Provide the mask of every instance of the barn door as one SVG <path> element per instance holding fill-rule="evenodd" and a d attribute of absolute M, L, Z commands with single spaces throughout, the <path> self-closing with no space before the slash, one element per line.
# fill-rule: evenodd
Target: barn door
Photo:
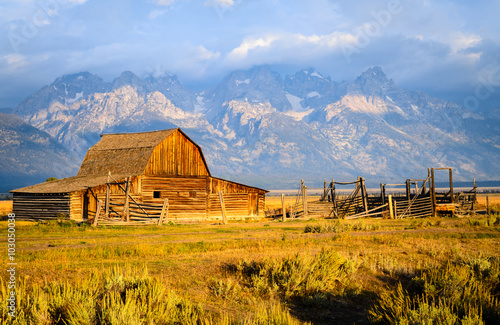
<path fill-rule="evenodd" d="M 84 220 L 88 220 L 89 202 L 89 198 L 90 194 L 88 189 L 84 194 L 83 192 L 83 198 L 82 215 L 83 213 L 82 218 Z"/>

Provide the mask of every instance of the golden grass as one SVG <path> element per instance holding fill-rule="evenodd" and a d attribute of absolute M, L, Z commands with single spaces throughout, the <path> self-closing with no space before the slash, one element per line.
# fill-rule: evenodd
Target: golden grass
<path fill-rule="evenodd" d="M 281 196 L 279 195 L 277 196 L 266 196 L 266 209 L 273 209 L 280 208 L 282 207 Z M 285 194 L 285 204 L 287 208 L 290 204 L 291 205 L 296 203 L 297 196 L 286 196 Z M 308 202 L 318 201 L 320 198 L 320 196 L 308 196 Z"/>
<path fill-rule="evenodd" d="M 500 256 L 500 225 L 482 216 L 467 218 L 435 218 L 392 220 L 378 219 L 365 219 L 345 222 L 346 226 L 338 232 L 305 233 L 306 227 L 328 224 L 333 221 L 317 220 L 269 221 L 223 225 L 213 224 L 136 227 L 97 227 L 61 225 L 54 223 L 46 225 L 25 222 L 16 224 L 17 276 L 32 284 L 54 281 L 77 285 L 93 272 L 104 272 L 114 267 L 147 268 L 150 276 L 159 281 L 186 301 L 203 307 L 216 323 L 229 323 L 228 319 L 245 319 L 261 310 L 263 305 L 276 305 L 286 310 L 291 309 L 291 316 L 301 321 L 326 322 L 333 313 L 341 323 L 360 323 L 359 319 L 367 320 L 367 315 L 373 296 L 394 288 L 398 281 L 414 274 L 421 269 L 444 265 L 448 262 Z M 248 287 L 245 276 L 226 272 L 226 266 L 247 263 L 289 259 L 296 255 L 308 259 L 320 253 L 323 249 L 334 251 L 347 260 L 355 269 L 349 287 L 335 289 L 335 297 L 328 296 L 329 289 L 296 306 L 292 301 L 285 301 L 271 285 L 253 281 L 252 287 Z M 4 220 L 0 225 L 0 238 L 7 238 L 7 224 Z M 5 266 L 7 255 L 2 253 L 2 261 Z M 316 312 L 320 305 L 322 312 Z"/>
<path fill-rule="evenodd" d="M 6 215 L 12 212 L 13 205 L 13 201 L 0 201 L 0 216 Z"/>
<path fill-rule="evenodd" d="M 478 202 L 478 207 L 481 208 L 486 208 L 486 197 L 488 197 L 490 208 L 495 208 L 500 211 L 500 193 L 480 193 L 482 194 L 478 194 L 477 198 Z"/>

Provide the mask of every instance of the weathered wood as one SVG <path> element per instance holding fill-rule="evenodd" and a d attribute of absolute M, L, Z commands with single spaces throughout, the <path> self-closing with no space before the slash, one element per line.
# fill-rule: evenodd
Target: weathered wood
<path fill-rule="evenodd" d="M 109 204 L 110 186 L 110 182 L 111 172 L 108 172 L 108 176 L 106 186 L 106 190 L 105 207 L 105 218 L 108 218 L 109 214 Z"/>
<path fill-rule="evenodd" d="M 163 140 L 154 149 L 150 159 L 145 169 L 145 175 L 151 175 L 178 176 L 209 176 L 210 174 L 202 153 L 201 149 L 181 132 L 177 130 Z"/>
<path fill-rule="evenodd" d="M 486 196 L 486 214 L 489 215 L 490 215 L 490 209 L 489 200 L 489 196 Z"/>
<path fill-rule="evenodd" d="M 224 197 L 222 191 L 219 191 L 219 196 L 221 209 L 223 221 L 224 224 L 227 224 L 226 207 L 225 209 Z"/>
<path fill-rule="evenodd" d="M 364 180 L 365 179 L 361 177 L 359 178 L 360 184 L 361 192 L 363 203 L 363 208 L 365 211 L 365 213 L 368 209 L 368 207 L 367 196 L 368 196 Z"/>
<path fill-rule="evenodd" d="M 437 215 L 436 193 L 435 180 L 434 168 L 432 168 L 430 169 L 431 173 L 431 180 L 432 186 L 431 184 L 432 190 L 431 188 L 432 198 L 433 216 L 434 217 L 438 216 Z"/>
<path fill-rule="evenodd" d="M 303 195 L 302 193 L 303 199 L 303 203 L 304 217 L 308 217 L 307 200 L 307 186 L 303 185 L 302 190 L 303 188 Z"/>
<path fill-rule="evenodd" d="M 398 219 L 398 215 L 397 210 L 398 212 L 397 207 L 397 201 L 394 201 L 394 218 L 397 219 Z"/>
<path fill-rule="evenodd" d="M 327 183 L 325 178 L 324 182 L 323 191 L 323 195 L 321 201 L 325 201 L 327 198 Z"/>
<path fill-rule="evenodd" d="M 389 195 L 388 197 L 389 213 L 390 219 L 394 219 L 394 213 L 393 204 L 392 195 Z"/>
<path fill-rule="evenodd" d="M 449 175 L 450 189 L 451 203 L 454 203 L 454 196 L 453 185 L 452 168 L 449 168 Z"/>
<path fill-rule="evenodd" d="M 168 202 L 168 198 L 165 198 L 164 201 L 162 209 L 159 220 L 158 219 L 158 224 L 161 225 L 163 224 L 164 220 L 165 216 L 166 217 L 165 221 L 169 222 L 168 221 L 168 207 L 169 203 Z"/>
<path fill-rule="evenodd" d="M 95 216 L 93 222 L 93 226 L 97 226 L 102 204 L 102 201 L 99 200 L 97 206 L 97 208 Z"/>
<path fill-rule="evenodd" d="M 405 183 L 406 189 L 406 199 L 409 200 L 411 199 L 411 192 L 410 185 L 410 181 L 408 178 Z"/>
<path fill-rule="evenodd" d="M 130 182 L 130 178 L 132 177 L 127 177 L 126 182 L 125 200 L 124 204 L 125 218 L 128 223 L 130 220 L 130 208 L 129 204 L 130 188 L 131 187 Z"/>
<path fill-rule="evenodd" d="M 383 212 L 377 212 L 375 213 L 374 211 L 380 210 L 387 207 L 390 204 L 385 204 L 372 209 L 371 209 L 367 211 L 364 211 L 360 213 L 353 215 L 344 217 L 346 218 L 344 219 L 354 219 L 359 218 L 372 216 L 379 215 Z"/>

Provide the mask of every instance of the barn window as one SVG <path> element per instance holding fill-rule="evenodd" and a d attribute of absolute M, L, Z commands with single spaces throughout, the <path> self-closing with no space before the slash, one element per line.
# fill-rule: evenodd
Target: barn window
<path fill-rule="evenodd" d="M 160 195 L 160 191 L 154 191 L 153 194 L 153 198 L 160 198 L 161 196 Z"/>
<path fill-rule="evenodd" d="M 197 194 L 196 191 L 190 191 L 189 193 L 189 197 L 192 198 L 196 198 Z"/>

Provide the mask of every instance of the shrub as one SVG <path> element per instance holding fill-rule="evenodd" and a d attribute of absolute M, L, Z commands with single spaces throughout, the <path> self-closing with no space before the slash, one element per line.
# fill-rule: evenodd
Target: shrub
<path fill-rule="evenodd" d="M 456 265 L 448 264 L 440 268 L 422 270 L 419 276 L 413 278 L 408 285 L 408 290 L 403 289 L 401 282 L 394 291 L 380 294 L 376 302 L 369 311 L 370 321 L 391 324 L 457 324 L 459 320 L 461 324 L 494 324 L 496 320 L 500 319 L 500 304 L 497 296 L 500 289 L 500 283 L 499 279 L 500 269 L 498 261 L 494 259 L 473 259 Z"/>
<path fill-rule="evenodd" d="M 277 295 L 286 299 L 295 298 L 305 299 L 313 297 L 318 294 L 324 294 L 329 295 L 338 294 L 343 295 L 352 285 L 351 278 L 352 274 L 356 271 L 357 267 L 353 262 L 342 257 L 332 250 L 327 250 L 323 249 L 317 256 L 309 257 L 297 254 L 293 256 L 279 260 L 271 259 L 267 259 L 261 262 L 254 262 L 242 261 L 234 265 L 225 266 L 227 270 L 236 274 L 243 284 L 261 296 L 270 297 Z"/>
<path fill-rule="evenodd" d="M 15 319 L 7 315 L 6 304 L 0 304 L 1 318 L 3 324 L 125 324 L 188 324 L 199 323 L 201 318 L 206 316 L 201 307 L 178 297 L 163 284 L 156 279 L 148 276 L 146 271 L 142 273 L 129 269 L 124 270 L 116 268 L 99 273 L 95 272 L 89 276 L 88 280 L 78 284 L 59 284 L 54 282 L 44 285 L 27 285 L 25 281 L 20 281 L 16 287 L 17 308 Z M 6 301 L 8 294 L 7 284 L 2 279 L 0 294 L 1 301 Z"/>

